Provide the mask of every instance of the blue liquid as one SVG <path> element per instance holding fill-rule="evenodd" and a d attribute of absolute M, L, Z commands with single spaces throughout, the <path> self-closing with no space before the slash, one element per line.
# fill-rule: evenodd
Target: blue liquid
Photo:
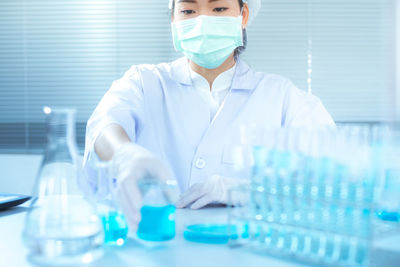
<path fill-rule="evenodd" d="M 175 236 L 175 220 L 174 216 L 175 212 L 175 206 L 171 205 L 159 207 L 147 206 L 143 206 L 141 209 L 141 220 L 139 224 L 137 232 L 137 236 L 142 239 L 148 241 L 165 241 L 173 239 Z"/>
<path fill-rule="evenodd" d="M 400 214 L 397 212 L 383 211 L 379 211 L 381 212 L 377 212 L 377 216 L 382 220 L 386 221 L 399 222 L 400 220 Z"/>
<path fill-rule="evenodd" d="M 234 240 L 238 239 L 240 235 L 244 238 L 248 237 L 248 228 L 246 225 L 243 233 L 238 233 L 238 230 L 236 226 L 231 226 L 223 224 L 224 225 L 214 224 L 196 224 L 187 226 L 184 232 L 184 238 L 189 241 L 202 243 L 215 244 L 224 244 L 228 243 L 229 238 Z"/>
<path fill-rule="evenodd" d="M 114 212 L 110 212 L 106 215 L 103 215 L 101 219 L 102 219 L 103 226 L 105 237 L 104 243 L 111 245 L 116 245 L 120 246 L 124 244 L 127 237 L 128 231 L 128 227 L 125 219 L 123 215 L 120 213 L 113 211 Z"/>

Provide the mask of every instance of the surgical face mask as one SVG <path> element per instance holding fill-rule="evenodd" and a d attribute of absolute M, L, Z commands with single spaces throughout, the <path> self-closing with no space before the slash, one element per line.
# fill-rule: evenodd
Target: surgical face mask
<path fill-rule="evenodd" d="M 174 44 L 176 50 L 184 53 L 184 55 L 201 67 L 212 69 L 219 67 L 229 56 L 235 48 L 243 45 L 242 28 L 242 16 L 237 17 L 219 16 L 208 16 L 202 15 L 195 18 L 174 22 L 171 25 Z"/>

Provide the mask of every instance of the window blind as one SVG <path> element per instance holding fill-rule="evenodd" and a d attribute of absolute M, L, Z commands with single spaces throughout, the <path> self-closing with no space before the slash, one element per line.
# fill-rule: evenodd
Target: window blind
<path fill-rule="evenodd" d="M 392 120 L 394 107 L 393 98 L 395 92 L 393 84 L 393 58 L 394 52 L 393 37 L 395 31 L 393 27 L 394 16 L 392 12 L 394 1 L 376 0 L 311 0 L 307 1 L 285 0 L 263 1 L 263 7 L 253 26 L 249 28 L 249 48 L 244 57 L 257 69 L 267 72 L 273 72 L 290 78 L 299 88 L 313 93 L 319 97 L 336 121 L 383 121 Z"/>
<path fill-rule="evenodd" d="M 141 1 L 124 0 L 1 0 L 0 8 L 0 149 L 22 148 L 27 150 L 42 147 L 45 140 L 43 106 L 77 107 L 77 130 L 78 142 L 82 146 L 84 142 L 85 123 L 93 110 L 113 81 L 119 78 L 134 64 L 172 61 L 182 55 L 174 51 L 170 31 L 168 1 L 152 0 Z M 248 48 L 242 56 L 255 70 L 279 74 L 292 80 L 299 88 L 313 93 L 319 96 L 336 121 L 380 121 L 390 119 L 393 103 L 393 78 L 390 74 L 393 68 L 393 0 L 264 0 L 259 15 L 248 29 Z"/>

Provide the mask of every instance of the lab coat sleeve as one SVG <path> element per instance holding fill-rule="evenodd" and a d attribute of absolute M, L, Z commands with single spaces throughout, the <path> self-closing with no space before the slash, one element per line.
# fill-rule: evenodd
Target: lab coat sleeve
<path fill-rule="evenodd" d="M 282 126 L 293 127 L 309 127 L 330 126 L 334 127 L 335 124 L 331 116 L 326 109 L 319 98 L 309 93 L 303 91 L 295 87 L 290 81 L 286 81 L 284 85 L 286 92 L 286 97 L 284 105 L 285 107 L 284 115 L 282 123 Z"/>
<path fill-rule="evenodd" d="M 131 140 L 135 142 L 138 133 L 142 127 L 144 113 L 143 102 L 143 93 L 140 73 L 137 67 L 133 66 L 121 79 L 114 81 L 111 87 L 102 98 L 87 123 L 86 130 L 85 149 L 83 165 L 86 183 L 80 186 L 86 191 L 95 189 L 97 183 L 96 179 L 95 166 L 99 159 L 94 150 L 94 144 L 97 138 L 103 129 L 111 124 L 118 124 L 123 128 Z"/>

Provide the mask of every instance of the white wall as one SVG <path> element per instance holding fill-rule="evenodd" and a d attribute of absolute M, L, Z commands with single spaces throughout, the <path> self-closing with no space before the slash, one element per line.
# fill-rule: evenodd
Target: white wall
<path fill-rule="evenodd" d="M 30 195 L 32 194 L 33 187 L 37 172 L 41 163 L 42 155 L 20 155 L 0 154 L 0 193 L 14 193 Z"/>

